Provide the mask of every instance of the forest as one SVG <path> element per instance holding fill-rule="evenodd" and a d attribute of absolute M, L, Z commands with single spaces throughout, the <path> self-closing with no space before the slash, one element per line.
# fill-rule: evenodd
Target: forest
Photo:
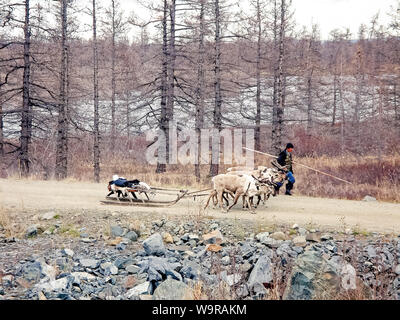
<path fill-rule="evenodd" d="M 146 141 L 145 131 L 158 128 L 168 136 L 170 123 L 176 124 L 178 131 L 188 128 L 196 130 L 200 145 L 200 129 L 254 129 L 256 150 L 277 154 L 290 140 L 295 146 L 295 156 L 302 162 L 357 182 L 358 188 L 337 187 L 334 182 L 312 175 L 304 170 L 297 170 L 304 182 L 299 191 L 307 195 L 333 196 L 356 198 L 367 193 L 391 201 L 399 201 L 400 85 L 400 1 L 394 2 L 393 9 L 389 14 L 391 23 L 380 25 L 378 14 L 360 26 L 357 34 L 352 34 L 349 29 L 338 28 L 331 31 L 328 39 L 322 39 L 318 24 L 298 28 L 294 16 L 294 9 L 290 0 L 249 0 L 246 4 L 229 0 L 136 0 L 138 11 L 127 12 L 118 0 L 97 1 L 51 0 L 0 0 L 0 178 L 71 179 L 105 182 L 115 173 L 131 176 L 139 174 L 149 181 L 163 184 L 182 185 L 206 184 L 209 177 L 221 172 L 223 164 L 177 166 L 162 163 L 152 166 L 146 163 L 143 153 L 152 142 Z M 88 23 L 81 23 L 83 15 Z M 258 162 L 266 161 L 257 157 Z"/>

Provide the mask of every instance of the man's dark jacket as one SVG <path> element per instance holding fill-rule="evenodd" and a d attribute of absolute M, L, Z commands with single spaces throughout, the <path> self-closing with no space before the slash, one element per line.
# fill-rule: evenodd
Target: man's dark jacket
<path fill-rule="evenodd" d="M 292 163 L 292 157 L 291 153 L 287 152 L 285 148 L 278 156 L 277 161 L 281 166 L 287 166 L 288 170 L 292 172 L 293 174 Z"/>

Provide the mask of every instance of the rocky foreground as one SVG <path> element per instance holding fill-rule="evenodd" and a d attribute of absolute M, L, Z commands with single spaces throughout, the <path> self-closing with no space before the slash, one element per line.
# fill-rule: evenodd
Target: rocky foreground
<path fill-rule="evenodd" d="M 30 226 L 22 239 L 7 237 L 4 228 L 0 227 L 0 299 L 29 299 L 34 300 L 59 299 L 76 300 L 99 299 L 138 299 L 142 300 L 157 299 L 400 299 L 400 238 L 373 234 L 366 236 L 355 235 L 350 232 L 344 233 L 320 232 L 316 229 L 304 228 L 294 225 L 290 228 L 277 229 L 269 232 L 251 232 L 244 225 L 241 232 L 237 232 L 237 223 L 227 220 L 205 219 L 198 221 L 179 221 L 171 218 L 154 221 L 138 226 L 126 225 L 122 222 L 110 225 L 108 236 L 91 236 L 82 227 L 77 234 L 67 234 L 60 232 L 61 226 L 51 222 L 52 227 L 43 230 L 37 225 Z M 50 214 L 42 219 L 52 222 L 56 218 Z"/>

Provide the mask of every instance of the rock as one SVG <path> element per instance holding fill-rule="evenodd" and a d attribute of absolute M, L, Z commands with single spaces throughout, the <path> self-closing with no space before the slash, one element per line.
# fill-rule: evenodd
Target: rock
<path fill-rule="evenodd" d="M 246 261 L 241 265 L 240 266 L 240 271 L 244 272 L 245 273 L 246 273 L 254 266 L 251 264 L 247 261 Z"/>
<path fill-rule="evenodd" d="M 149 288 L 150 282 L 145 282 L 143 283 L 138 285 L 130 289 L 126 294 L 126 298 L 130 298 L 137 297 L 140 295 L 144 294 L 148 294 L 148 290 Z"/>
<path fill-rule="evenodd" d="M 254 237 L 260 242 L 264 242 L 262 241 L 266 238 L 269 238 L 269 232 L 261 232 L 263 233 L 259 233 Z"/>
<path fill-rule="evenodd" d="M 38 282 L 41 278 L 42 274 L 42 270 L 40 262 L 35 261 L 35 262 L 26 263 L 17 271 L 17 275 L 22 277 L 26 280 L 30 282 Z"/>
<path fill-rule="evenodd" d="M 347 263 L 343 267 L 341 271 L 341 277 L 342 281 L 341 283 L 342 287 L 346 290 L 353 290 L 357 289 L 356 280 L 356 272 L 355 268 L 351 265 Z"/>
<path fill-rule="evenodd" d="M 62 255 L 65 256 L 73 257 L 74 253 L 74 251 L 70 249 L 66 248 L 65 248 L 61 250 Z"/>
<path fill-rule="evenodd" d="M 242 278 L 242 275 L 238 273 L 236 273 L 228 275 L 226 270 L 220 272 L 220 278 L 224 281 L 230 286 L 232 286 L 238 283 L 239 283 Z"/>
<path fill-rule="evenodd" d="M 230 257 L 228 256 L 226 256 L 221 259 L 222 264 L 226 266 L 230 264 Z"/>
<path fill-rule="evenodd" d="M 180 272 L 184 277 L 188 279 L 197 280 L 199 277 L 201 273 L 201 269 L 200 265 L 193 261 L 185 261 L 185 262 Z"/>
<path fill-rule="evenodd" d="M 153 295 L 153 300 L 193 300 L 194 297 L 192 291 L 188 285 L 183 282 L 172 279 L 167 279 L 160 284 L 156 289 Z"/>
<path fill-rule="evenodd" d="M 43 258 L 41 258 L 37 260 L 40 264 L 41 265 L 41 269 L 42 275 L 46 276 L 45 277 L 45 280 L 55 280 L 55 278 L 57 274 L 57 270 L 53 267 L 47 264 Z"/>
<path fill-rule="evenodd" d="M 147 255 L 155 255 L 157 256 L 162 255 L 165 253 L 165 249 L 162 237 L 159 233 L 156 233 L 146 239 L 143 243 L 143 247 Z"/>
<path fill-rule="evenodd" d="M 93 269 L 95 269 L 100 265 L 100 261 L 93 259 L 87 259 L 83 258 L 85 259 L 80 259 L 79 261 L 82 266 L 85 267 Z"/>
<path fill-rule="evenodd" d="M 204 242 L 208 244 L 220 244 L 224 242 L 224 239 L 222 234 L 219 229 L 216 229 L 211 232 L 202 236 Z"/>
<path fill-rule="evenodd" d="M 189 241 L 193 241 L 198 242 L 200 240 L 198 235 L 193 234 L 189 234 Z"/>
<path fill-rule="evenodd" d="M 377 199 L 371 196 L 367 195 L 361 200 L 364 201 L 368 202 L 377 201 Z"/>
<path fill-rule="evenodd" d="M 163 241 L 166 243 L 174 243 L 174 240 L 171 234 L 167 232 L 164 232 L 163 235 Z"/>
<path fill-rule="evenodd" d="M 133 242 L 136 241 L 137 241 L 138 237 L 137 233 L 134 231 L 130 231 L 124 235 L 124 238 L 128 239 Z"/>
<path fill-rule="evenodd" d="M 109 262 L 105 262 L 100 265 L 100 267 L 103 271 L 103 274 L 107 276 L 110 275 L 114 275 L 118 274 L 118 269 L 113 263 Z"/>
<path fill-rule="evenodd" d="M 189 233 L 185 233 L 182 237 L 181 235 L 180 241 L 181 239 L 184 243 L 185 242 L 189 241 Z"/>
<path fill-rule="evenodd" d="M 286 240 L 286 236 L 283 232 L 279 231 L 280 232 L 275 232 L 270 235 L 270 239 L 271 238 L 275 240 Z"/>
<path fill-rule="evenodd" d="M 306 239 L 307 241 L 316 242 L 320 242 L 320 237 L 319 233 L 309 233 L 308 235 L 307 233 Z"/>
<path fill-rule="evenodd" d="M 222 246 L 221 246 L 217 244 L 209 244 L 206 246 L 206 250 L 212 252 L 218 252 L 222 250 Z"/>
<path fill-rule="evenodd" d="M 86 243 L 91 243 L 96 242 L 96 239 L 92 238 L 81 238 L 80 241 Z"/>
<path fill-rule="evenodd" d="M 133 274 L 137 274 L 139 271 L 140 269 L 141 268 L 135 265 L 128 265 L 125 269 L 128 273 Z"/>
<path fill-rule="evenodd" d="M 164 220 L 156 220 L 158 221 L 154 221 L 153 224 L 154 225 L 158 227 L 159 228 L 161 228 L 164 224 Z"/>
<path fill-rule="evenodd" d="M 70 275 L 74 278 L 74 282 L 72 283 L 76 283 L 79 284 L 82 280 L 87 281 L 95 280 L 96 278 L 95 276 L 86 272 L 72 272 Z"/>
<path fill-rule="evenodd" d="M 56 217 L 57 215 L 57 213 L 53 212 L 48 212 L 46 213 L 45 213 L 38 219 L 43 220 L 50 220 Z"/>
<path fill-rule="evenodd" d="M 123 269 L 130 265 L 134 263 L 132 258 L 119 257 L 114 261 L 114 265 L 119 269 Z"/>
<path fill-rule="evenodd" d="M 333 238 L 332 236 L 328 234 L 323 234 L 325 235 L 322 235 L 320 239 L 321 241 L 325 241 L 332 240 Z"/>
<path fill-rule="evenodd" d="M 124 234 L 124 229 L 121 227 L 117 225 L 113 225 L 110 227 L 110 231 L 111 237 L 122 237 Z"/>
<path fill-rule="evenodd" d="M 292 229 L 296 230 L 299 229 L 299 225 L 297 224 L 293 224 Z"/>
<path fill-rule="evenodd" d="M 294 245 L 294 246 L 303 247 L 307 245 L 306 238 L 305 236 L 298 236 L 294 238 L 293 237 L 292 241 Z"/>
<path fill-rule="evenodd" d="M 5 287 L 9 287 L 11 286 L 14 279 L 14 276 L 12 275 L 6 275 L 2 277 L 0 277 L 2 285 Z"/>
<path fill-rule="evenodd" d="M 266 237 L 262 239 L 261 243 L 271 248 L 277 248 L 282 244 L 283 240 L 276 240 L 269 237 Z"/>
<path fill-rule="evenodd" d="M 66 290 L 69 284 L 70 280 L 68 277 L 64 277 L 59 279 L 47 282 L 37 284 L 37 285 L 34 286 L 39 290 L 40 290 L 47 292 L 56 291 L 61 291 Z"/>
<path fill-rule="evenodd" d="M 283 299 L 292 300 L 330 299 L 334 298 L 340 290 L 340 278 L 337 267 L 322 257 L 322 252 L 313 250 L 309 250 L 298 256 L 289 278 L 289 281 L 284 293 Z"/>
<path fill-rule="evenodd" d="M 116 245 L 116 249 L 120 251 L 122 251 L 126 249 L 127 244 L 125 242 L 121 241 L 120 243 Z"/>
<path fill-rule="evenodd" d="M 302 228 L 300 228 L 298 229 L 298 233 L 300 236 L 304 236 L 304 238 L 307 234 L 308 233 L 306 229 Z"/>
<path fill-rule="evenodd" d="M 220 228 L 219 227 L 218 223 L 214 223 L 210 225 L 210 229 L 213 230 Z"/>
<path fill-rule="evenodd" d="M 249 243 L 244 243 L 240 248 L 240 250 L 242 254 L 243 259 L 248 259 L 256 252 L 256 248 L 252 247 Z"/>
<path fill-rule="evenodd" d="M 122 242 L 123 240 L 123 238 L 121 237 L 117 237 L 114 239 L 108 240 L 107 243 L 109 245 L 116 246 Z"/>
<path fill-rule="evenodd" d="M 270 284 L 273 280 L 271 259 L 267 256 L 263 254 L 258 260 L 250 274 L 249 278 L 247 282 L 247 286 L 249 290 L 254 292 L 257 294 L 264 290 L 259 289 L 265 285 L 263 284 Z"/>
<path fill-rule="evenodd" d="M 28 227 L 25 233 L 25 235 L 27 238 L 35 236 L 38 234 L 38 225 L 32 225 Z"/>
<path fill-rule="evenodd" d="M 396 266 L 394 272 L 398 275 L 400 275 L 400 264 Z"/>

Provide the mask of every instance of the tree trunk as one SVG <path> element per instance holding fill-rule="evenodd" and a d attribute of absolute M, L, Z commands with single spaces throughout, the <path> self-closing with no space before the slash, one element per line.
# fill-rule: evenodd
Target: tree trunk
<path fill-rule="evenodd" d="M 94 179 L 96 183 L 100 182 L 100 142 L 99 119 L 99 104 L 98 81 L 98 55 L 97 40 L 96 17 L 96 0 L 93 0 L 93 66 L 94 64 L 93 73 L 94 97 L 94 142 L 93 149 L 94 155 L 93 153 L 94 159 Z"/>
<path fill-rule="evenodd" d="M 116 137 L 116 133 L 115 106 L 116 84 L 115 61 L 116 61 L 115 52 L 115 35 L 116 37 L 115 28 L 115 2 L 116 1 L 112 0 L 112 32 L 111 65 L 111 87 L 112 91 L 111 98 L 111 151 L 113 152 L 115 149 Z"/>
<path fill-rule="evenodd" d="M 261 0 L 257 0 L 257 25 L 258 29 L 257 40 L 257 47 L 256 70 L 256 106 L 255 129 L 255 149 L 260 151 L 261 147 L 260 133 L 261 117 L 261 72 L 260 68 L 261 60 L 261 47 L 262 33 L 260 1 Z"/>
<path fill-rule="evenodd" d="M 57 140 L 56 163 L 56 167 L 55 171 L 56 179 L 65 179 L 67 176 L 68 160 L 67 162 L 68 154 L 68 105 L 67 101 L 68 87 L 68 57 L 67 34 L 67 0 L 61 0 L 61 27 L 62 31 L 61 46 L 61 59 L 60 82 L 59 108 L 58 113 Z"/>
<path fill-rule="evenodd" d="M 222 103 L 221 88 L 221 41 L 220 34 L 221 30 L 220 23 L 220 7 L 219 0 L 215 0 L 215 45 L 214 68 L 214 76 L 215 104 L 213 115 L 213 119 L 214 127 L 218 133 L 217 141 L 213 140 L 212 151 L 212 158 L 211 162 L 209 175 L 214 176 L 218 174 L 219 169 L 220 147 L 220 143 L 219 132 L 221 131 L 222 127 L 221 107 Z"/>
<path fill-rule="evenodd" d="M 5 166 L 4 147 L 4 143 L 3 124 L 2 103 L 0 100 L 0 177 L 3 178 L 5 177 Z"/>
<path fill-rule="evenodd" d="M 166 139 L 165 143 L 168 145 L 169 127 L 168 115 L 167 111 L 168 71 L 168 46 L 167 29 L 167 25 L 168 5 L 167 0 L 164 0 L 164 9 L 162 25 L 163 25 L 163 38 L 162 53 L 163 61 L 162 65 L 161 88 L 161 111 L 160 128 Z M 160 144 L 158 151 L 158 159 L 156 173 L 162 173 L 166 172 L 166 163 L 163 163 L 167 160 L 168 150 L 165 145 Z"/>
<path fill-rule="evenodd" d="M 172 125 L 173 119 L 174 110 L 175 90 L 175 63 L 176 59 L 175 36 L 175 24 L 176 4 L 176 0 L 171 0 L 169 8 L 170 22 L 170 28 L 169 51 L 168 58 L 169 56 L 168 69 L 168 79 L 167 102 L 167 113 L 168 123 Z M 167 163 L 175 162 L 176 158 L 176 154 L 171 153 L 175 151 L 170 144 L 171 143 L 170 138 L 175 139 L 175 137 L 170 137 L 171 133 L 168 127 L 168 133 L 166 143 L 166 147 Z"/>
<path fill-rule="evenodd" d="M 336 122 L 337 103 L 337 80 L 338 82 L 337 77 L 336 71 L 334 74 L 333 87 L 333 104 L 332 119 L 331 126 L 334 126 Z"/>
<path fill-rule="evenodd" d="M 200 182 L 201 175 L 200 174 L 201 152 L 201 130 L 204 125 L 204 87 L 205 83 L 204 64 L 205 48 L 204 44 L 205 28 L 205 22 L 204 18 L 205 12 L 205 0 L 200 0 L 201 3 L 199 19 L 200 24 L 199 37 L 199 54 L 197 64 L 198 62 L 197 79 L 196 102 L 196 114 L 195 116 L 196 120 L 195 127 L 197 138 L 197 162 L 195 165 L 195 173 L 196 181 Z"/>
<path fill-rule="evenodd" d="M 273 31 L 274 37 L 273 44 L 274 42 L 273 53 L 273 67 L 274 71 L 273 86 L 272 110 L 272 123 L 271 142 L 272 140 L 271 151 L 276 153 L 275 146 L 276 137 L 277 123 L 277 105 L 278 77 L 277 50 L 278 52 L 278 17 L 277 0 L 274 0 L 274 12 Z"/>
<path fill-rule="evenodd" d="M 313 111 L 312 94 L 312 79 L 313 69 L 311 69 L 311 71 L 308 76 L 307 79 L 307 130 L 309 134 L 310 134 L 313 127 L 313 119 L 312 115 Z"/>
<path fill-rule="evenodd" d="M 30 9 L 29 0 L 25 0 L 25 11 L 24 34 L 25 39 L 24 44 L 24 56 L 23 79 L 23 96 L 21 118 L 20 152 L 19 157 L 20 172 L 23 177 L 27 177 L 29 175 L 30 167 L 29 150 L 29 146 L 31 138 L 31 133 L 32 129 L 31 124 L 31 115 L 30 92 L 30 68 L 31 64 L 30 59 L 30 46 L 31 42 L 30 25 Z"/>
<path fill-rule="evenodd" d="M 394 83 L 394 90 L 393 88 L 394 94 L 394 102 L 395 120 L 395 128 L 397 129 L 397 133 L 400 137 L 400 112 L 397 99 L 398 98 L 397 93 L 397 85 L 398 84 Z"/>
<path fill-rule="evenodd" d="M 282 140 L 284 110 L 285 96 L 285 87 L 284 64 L 284 58 L 285 52 L 284 48 L 285 34 L 285 19 L 286 7 L 285 0 L 281 0 L 280 20 L 279 37 L 279 46 L 278 69 L 277 89 L 276 120 L 276 124 L 274 130 L 275 135 L 273 143 L 273 148 L 276 154 L 281 150 L 283 141 Z"/>

